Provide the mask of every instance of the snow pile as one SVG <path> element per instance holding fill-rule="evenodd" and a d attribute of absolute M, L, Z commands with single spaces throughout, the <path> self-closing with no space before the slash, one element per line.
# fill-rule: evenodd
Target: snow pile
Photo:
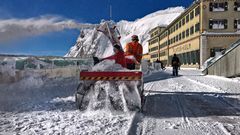
<path fill-rule="evenodd" d="M 150 39 L 150 35 L 148 33 L 150 30 L 158 26 L 166 26 L 169 24 L 184 11 L 184 7 L 176 7 L 174 8 L 169 8 L 165 10 L 161 10 L 148 15 L 140 19 L 138 19 L 132 22 L 126 21 L 124 20 L 117 23 L 116 24 L 121 36 L 122 37 L 120 41 L 124 48 L 127 42 L 131 41 L 131 36 L 134 34 L 138 35 L 140 40 L 139 42 L 143 45 L 143 52 L 144 54 L 148 52 L 148 40 Z M 77 42 L 69 51 L 65 56 L 66 57 L 84 57 L 88 56 L 88 57 L 96 53 L 98 57 L 103 57 L 111 55 L 113 53 L 110 41 L 109 41 L 105 35 L 105 38 L 101 32 L 95 32 L 94 33 L 95 29 L 83 29 L 77 40 Z"/>
<path fill-rule="evenodd" d="M 3 58 L 5 59 L 1 60 L 0 65 L 0 72 L 2 75 L 9 76 L 15 76 L 15 66 L 16 60 L 13 58 Z"/>
<path fill-rule="evenodd" d="M 115 71 L 124 70 L 124 69 L 120 64 L 116 64 L 115 61 L 116 60 L 105 60 L 101 62 L 94 66 L 91 70 L 92 71 Z"/>

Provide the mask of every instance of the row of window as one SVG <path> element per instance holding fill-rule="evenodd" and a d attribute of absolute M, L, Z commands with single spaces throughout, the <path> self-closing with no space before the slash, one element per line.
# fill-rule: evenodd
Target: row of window
<path fill-rule="evenodd" d="M 160 52 L 159 55 L 161 57 L 166 55 L 166 52 L 164 51 L 162 52 Z"/>
<path fill-rule="evenodd" d="M 162 34 L 161 33 L 160 40 L 161 40 L 166 37 L 168 36 L 168 32 L 167 31 L 165 32 Z"/>
<path fill-rule="evenodd" d="M 200 29 L 200 23 L 196 23 L 198 24 L 195 24 L 195 26 L 190 27 L 190 30 L 189 28 L 185 31 L 181 32 L 183 33 L 180 33 L 174 37 L 169 40 L 169 45 L 179 41 L 186 38 L 186 37 L 190 37 L 189 36 L 194 34 L 194 33 L 199 31 Z"/>
<path fill-rule="evenodd" d="M 158 35 L 158 30 L 154 32 L 151 34 L 151 37 L 153 37 L 157 35 Z"/>
<path fill-rule="evenodd" d="M 153 54 L 152 53 L 151 58 L 158 58 L 158 54 Z"/>
<path fill-rule="evenodd" d="M 166 52 L 164 51 L 159 53 L 159 57 L 166 56 Z M 158 54 L 153 54 L 152 53 L 151 58 L 158 58 Z"/>
<path fill-rule="evenodd" d="M 161 44 L 160 44 L 159 48 L 161 49 L 167 46 L 168 44 L 167 40 L 166 42 L 165 42 Z"/>
<path fill-rule="evenodd" d="M 158 50 L 158 46 L 152 48 L 150 48 L 149 51 L 150 52 Z"/>
<path fill-rule="evenodd" d="M 193 10 L 188 14 L 184 17 L 171 28 L 170 28 L 169 32 L 170 34 L 174 32 L 180 28 L 194 18 L 194 16 L 198 16 L 200 13 L 200 9 L 199 5 L 196 9 L 195 7 L 195 10 Z"/>
<path fill-rule="evenodd" d="M 184 17 L 182 19 L 169 29 L 169 34 L 173 33 L 174 32 L 180 28 L 194 18 L 194 15 L 197 16 L 200 14 L 200 8 L 199 6 L 197 7 Z M 209 3 L 209 10 L 212 11 L 224 11 L 228 10 L 228 2 L 222 2 L 220 3 Z M 214 21 L 213 19 L 213 23 L 212 21 L 210 21 L 209 26 L 210 29 L 226 29 L 227 27 L 227 23 L 222 21 L 225 21 L 223 20 Z M 234 10 L 236 11 L 240 11 L 240 2 L 235 2 L 234 5 Z M 166 37 L 167 37 L 168 33 L 166 32 L 160 36 L 160 40 L 161 40 Z M 240 22 L 236 21 L 234 23 L 234 28 L 238 28 L 237 24 Z M 221 25 L 224 24 L 226 25 Z M 217 25 L 214 25 L 215 24 Z"/>
<path fill-rule="evenodd" d="M 215 20 L 211 19 L 209 21 L 209 29 L 227 29 L 228 27 L 228 20 L 226 19 L 213 19 Z M 234 28 L 236 29 L 240 29 L 240 19 L 235 19 L 233 23 L 234 23 Z"/>
<path fill-rule="evenodd" d="M 209 3 L 209 11 L 213 12 L 226 11 L 228 10 L 228 2 L 222 2 L 220 3 Z M 234 5 L 234 11 L 240 11 L 240 2 L 235 2 Z"/>
<path fill-rule="evenodd" d="M 177 55 L 179 58 L 181 64 L 188 65 L 193 64 L 200 63 L 200 54 L 199 50 L 195 50 L 197 51 L 185 52 L 187 53 L 177 54 Z M 171 56 L 170 55 L 169 60 L 171 60 L 173 56 Z"/>
<path fill-rule="evenodd" d="M 150 43 L 151 45 L 157 43 L 158 42 L 158 38 L 153 39 L 155 40 L 150 41 Z"/>

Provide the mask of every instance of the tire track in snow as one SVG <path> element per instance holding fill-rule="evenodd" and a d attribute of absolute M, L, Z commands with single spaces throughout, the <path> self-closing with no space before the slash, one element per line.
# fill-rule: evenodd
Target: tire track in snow
<path fill-rule="evenodd" d="M 183 120 L 185 123 L 190 124 L 189 118 L 187 117 L 182 103 L 178 95 L 173 96 L 175 97 L 175 102 L 179 111 L 181 114 L 181 116 Z M 178 83 L 174 83 L 173 79 L 169 79 L 168 81 L 169 87 L 170 88 L 173 90 L 181 90 L 183 86 L 184 85 L 179 85 Z"/>
<path fill-rule="evenodd" d="M 194 83 L 205 87 L 214 91 L 215 92 L 219 92 L 225 94 L 223 93 L 227 93 L 226 92 L 220 89 L 210 85 L 197 81 L 186 77 L 183 77 L 186 79 Z M 240 112 L 240 108 L 239 107 L 232 104 L 225 100 L 224 97 L 218 94 L 216 96 L 218 100 L 224 104 L 228 105 L 228 106 L 233 107 L 231 108 L 238 112 Z"/>
<path fill-rule="evenodd" d="M 142 114 L 137 112 L 134 117 L 131 124 L 130 128 L 128 132 L 128 135 L 134 135 L 132 134 L 140 135 L 145 134 L 153 131 L 151 130 L 154 129 L 155 126 L 154 123 L 157 123 L 152 120 L 150 120 L 144 121 L 145 118 L 144 117 Z M 144 85 L 144 89 L 145 101 L 143 108 L 143 111 L 147 109 L 146 106 L 148 102 L 147 97 L 148 96 L 150 95 L 150 90 L 152 90 L 152 89 L 155 84 L 155 82 L 149 82 Z"/>
<path fill-rule="evenodd" d="M 220 128 L 212 127 L 209 123 L 205 123 L 201 118 L 199 119 L 194 118 L 190 120 L 188 116 L 198 117 L 198 115 L 194 115 L 194 112 L 191 110 L 192 106 L 190 106 L 191 108 L 187 107 L 188 106 L 187 104 L 183 102 L 183 100 L 189 101 L 191 102 L 191 100 L 187 100 L 189 95 L 179 94 L 178 93 L 175 97 L 178 108 L 182 116 L 183 121 L 184 123 L 180 125 L 182 126 L 181 127 L 187 130 L 193 130 L 204 134 L 211 133 L 219 133 L 221 134 L 225 131 L 218 131 L 216 132 L 214 131 Z M 183 92 L 183 94 L 186 90 L 184 89 L 185 87 L 188 88 L 190 84 L 180 78 L 173 78 L 175 79 L 171 79 L 167 82 L 169 82 L 169 87 L 172 91 L 179 92 Z M 197 91 L 201 91 L 201 88 L 203 87 L 191 87 L 193 88 L 197 90 Z M 200 99 L 204 99 L 204 97 L 200 97 Z M 181 83 L 181 81 L 183 81 L 186 83 Z M 187 84 L 188 85 L 183 85 L 183 84 Z M 187 124 L 184 124 L 185 122 Z"/>
<path fill-rule="evenodd" d="M 145 135 L 143 134 L 153 134 L 154 127 L 156 127 L 156 120 L 151 118 L 145 120 L 147 120 L 146 122 L 144 121 L 143 120 L 142 124 L 141 134 Z M 146 93 L 147 92 L 145 96 L 145 101 L 143 111 L 146 111 L 147 107 L 146 109 L 146 105 L 148 105 L 148 98 L 146 97 L 150 96 L 150 91 L 153 90 L 153 86 L 156 85 L 157 82 L 150 82 L 152 83 L 147 83 L 145 88 L 144 86 L 144 89 L 146 89 Z M 144 117 L 143 119 L 145 119 Z"/>
<path fill-rule="evenodd" d="M 233 133 L 234 134 L 233 132 L 239 132 L 238 124 L 236 124 L 232 125 L 232 123 L 239 121 L 237 115 L 239 115 L 240 109 L 237 107 L 228 102 L 221 94 L 209 94 L 208 93 L 206 98 L 205 96 L 201 96 L 202 99 L 208 101 L 209 103 L 207 104 L 211 104 L 211 99 L 210 101 L 207 97 L 212 96 L 210 97 L 215 97 L 214 100 L 218 101 L 218 103 L 222 104 L 222 107 L 218 109 L 224 108 L 228 108 L 228 110 L 226 114 L 226 117 L 224 114 L 219 116 L 208 117 L 209 121 L 210 119 L 213 120 L 209 122 L 206 126 L 209 126 L 213 128 L 215 130 L 211 130 L 217 132 L 217 134 L 221 133 L 222 134 L 228 135 Z M 214 86 L 209 85 L 195 80 L 190 79 L 186 77 L 182 77 L 189 81 L 193 83 L 211 90 L 211 92 L 225 93 L 223 90 Z M 228 130 L 229 126 L 235 128 L 232 130 Z M 201 119 L 198 120 L 200 120 L 199 124 L 203 124 Z M 210 110 L 204 110 L 211 114 Z M 232 116 L 229 114 L 233 114 L 233 116 Z M 198 88 L 197 86 L 196 88 Z M 228 113 L 229 115 L 227 115 Z M 211 108 L 211 105 L 210 106 Z M 225 106 L 227 107 L 224 107 Z M 210 124 L 211 123 L 213 124 Z"/>

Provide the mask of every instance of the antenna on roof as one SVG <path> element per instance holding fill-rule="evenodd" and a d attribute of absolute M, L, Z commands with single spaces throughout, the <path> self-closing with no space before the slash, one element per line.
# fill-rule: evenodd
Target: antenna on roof
<path fill-rule="evenodd" d="M 109 19 L 112 20 L 112 9 L 111 0 L 108 0 L 109 6 Z"/>
<path fill-rule="evenodd" d="M 112 20 L 112 5 L 110 3 L 110 20 Z"/>

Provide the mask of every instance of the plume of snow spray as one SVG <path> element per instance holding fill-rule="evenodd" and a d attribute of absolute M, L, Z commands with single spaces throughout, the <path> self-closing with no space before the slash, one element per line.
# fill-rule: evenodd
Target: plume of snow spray
<path fill-rule="evenodd" d="M 19 38 L 31 36 L 44 34 L 45 33 L 57 31 L 61 31 L 65 29 L 75 29 L 88 28 L 92 28 L 96 25 L 88 24 L 81 24 L 73 20 L 66 19 L 56 16 L 42 16 L 37 18 L 19 19 L 12 19 L 0 20 L 0 42 L 8 41 L 11 40 Z"/>

